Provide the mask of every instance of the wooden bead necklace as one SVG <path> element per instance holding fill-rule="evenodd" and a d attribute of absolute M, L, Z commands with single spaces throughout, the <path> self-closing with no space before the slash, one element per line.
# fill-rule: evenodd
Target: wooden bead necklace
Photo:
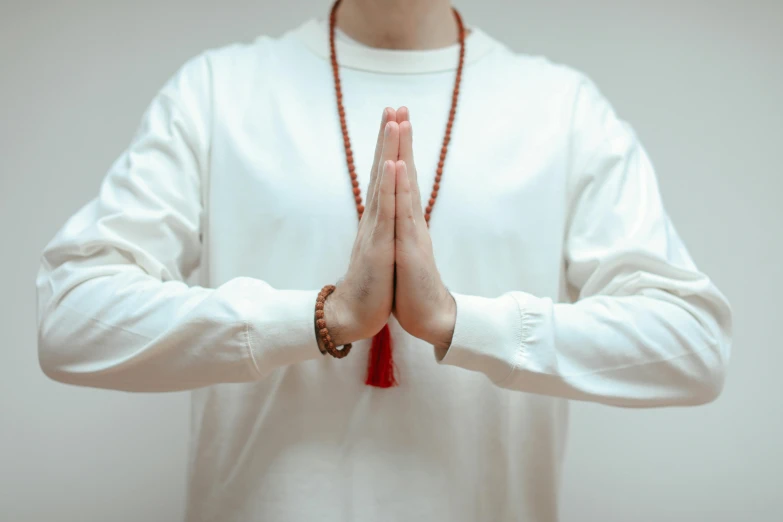
<path fill-rule="evenodd" d="M 336 12 L 342 0 L 337 0 L 332 7 L 329 19 L 329 33 L 330 57 L 333 74 L 337 108 L 342 132 L 348 171 L 350 177 L 357 213 L 360 221 L 365 210 L 357 175 L 346 120 L 342 89 L 336 52 L 335 34 L 336 30 Z M 433 186 L 424 215 L 428 227 L 432 211 L 438 195 L 458 102 L 465 56 L 465 29 L 461 16 L 457 10 L 452 8 L 458 30 L 459 58 L 449 114 Z M 391 354 L 391 341 L 388 323 L 373 339 L 369 360 L 366 384 L 384 388 L 395 386 L 394 367 Z M 319 297 L 320 312 L 319 323 L 319 333 L 324 341 L 329 336 L 323 316 L 323 302 L 334 287 L 327 286 Z M 344 357 L 350 349 L 350 345 L 346 345 L 342 350 L 335 349 L 333 343 L 325 343 L 327 351 L 335 357 Z"/>
<path fill-rule="evenodd" d="M 347 126 L 338 63 L 336 53 L 335 33 L 336 29 L 336 12 L 342 0 L 337 0 L 331 9 L 329 23 L 329 36 L 331 64 L 333 73 L 337 106 L 343 138 L 347 165 L 353 189 L 357 212 L 360 220 L 364 210 L 363 202 L 355 168 L 353 152 Z M 452 8 L 453 13 L 458 27 L 458 39 L 460 47 L 458 64 L 449 114 L 433 187 L 425 212 L 425 220 L 429 224 L 431 213 L 438 195 L 453 124 L 455 118 L 465 57 L 465 30 L 461 16 L 457 10 Z"/>

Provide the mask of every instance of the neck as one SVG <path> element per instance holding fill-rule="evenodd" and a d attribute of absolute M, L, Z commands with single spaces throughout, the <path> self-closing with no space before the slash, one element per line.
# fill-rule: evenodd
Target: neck
<path fill-rule="evenodd" d="M 408 50 L 421 50 L 441 48 L 454 44 L 458 37 L 457 27 L 452 11 L 450 0 L 342 0 L 337 12 L 336 25 L 351 38 L 363 44 L 378 48 Z"/>

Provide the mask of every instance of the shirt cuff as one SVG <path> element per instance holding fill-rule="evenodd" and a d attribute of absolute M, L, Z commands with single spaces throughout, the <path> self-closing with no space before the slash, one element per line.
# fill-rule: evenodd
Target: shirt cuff
<path fill-rule="evenodd" d="M 314 321 L 315 305 L 319 291 L 285 290 L 274 290 L 264 304 L 263 311 L 258 310 L 246 324 L 246 333 L 249 353 L 258 372 L 262 376 L 279 367 L 323 357 L 317 343 Z"/>
<path fill-rule="evenodd" d="M 489 298 L 452 293 L 456 302 L 457 312 L 454 333 L 451 345 L 447 350 L 435 350 L 436 359 L 441 363 L 483 373 L 492 381 L 499 384 L 507 380 L 515 370 L 522 368 L 533 369 L 540 366 L 539 358 L 549 359 L 549 350 L 544 350 L 549 313 L 551 301 L 520 292 L 511 292 L 496 298 Z"/>

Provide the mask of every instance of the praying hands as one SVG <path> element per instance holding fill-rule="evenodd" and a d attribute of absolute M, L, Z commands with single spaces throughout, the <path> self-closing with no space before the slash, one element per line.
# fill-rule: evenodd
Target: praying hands
<path fill-rule="evenodd" d="M 388 108 L 384 111 L 378 136 L 367 196 L 367 207 L 362 214 L 347 273 L 325 305 L 325 313 L 330 325 L 331 338 L 337 346 L 370 337 L 382 328 L 392 313 L 407 332 L 442 349 L 448 348 L 452 337 L 456 316 L 456 306 L 453 298 L 443 283 L 437 270 L 427 223 L 423 212 L 412 148 L 412 128 L 407 107 L 395 110 Z"/>

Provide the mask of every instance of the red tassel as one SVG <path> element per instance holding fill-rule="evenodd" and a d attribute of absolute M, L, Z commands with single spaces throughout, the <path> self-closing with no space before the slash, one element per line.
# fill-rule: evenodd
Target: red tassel
<path fill-rule="evenodd" d="M 368 385 L 383 388 L 388 388 L 397 385 L 394 374 L 394 364 L 392 356 L 392 347 L 390 331 L 388 324 L 373 337 L 372 344 L 369 356 L 367 377 L 365 383 Z"/>

